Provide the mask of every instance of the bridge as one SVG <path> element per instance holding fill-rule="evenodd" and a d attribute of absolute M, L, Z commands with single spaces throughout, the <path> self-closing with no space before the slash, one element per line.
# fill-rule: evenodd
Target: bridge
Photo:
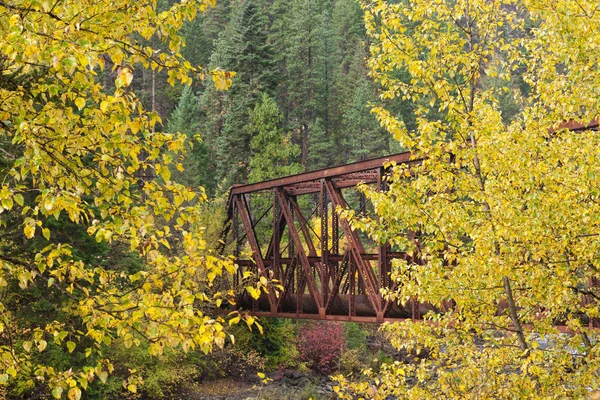
<path fill-rule="evenodd" d="M 269 279 L 276 279 L 284 290 L 277 294 L 272 287 L 256 300 L 243 290 L 237 300 L 239 308 L 251 310 L 254 315 L 263 316 L 369 322 L 380 322 L 392 319 L 420 318 L 429 308 L 415 302 L 402 306 L 384 299 L 379 291 L 383 288 L 395 288 L 389 277 L 392 258 L 407 258 L 407 254 L 392 252 L 388 246 L 374 243 L 351 228 L 349 221 L 339 217 L 335 210 L 339 208 L 354 209 L 356 213 L 367 213 L 369 208 L 364 196 L 355 189 L 359 183 L 370 185 L 379 191 L 386 190 L 386 164 L 391 162 L 408 164 L 417 162 L 408 152 L 251 184 L 234 186 L 229 193 L 227 232 L 232 238 L 235 247 L 234 254 L 240 267 L 234 279 L 234 286 L 238 286 L 246 270 Z M 243 258 L 243 248 L 250 249 L 251 257 Z"/>
<path fill-rule="evenodd" d="M 421 261 L 406 254 L 392 251 L 389 246 L 375 243 L 352 228 L 348 220 L 339 216 L 336 210 L 340 208 L 354 210 L 355 214 L 369 213 L 369 205 L 356 187 L 360 183 L 368 185 L 378 191 L 386 191 L 386 167 L 389 163 L 408 164 L 420 162 L 407 152 L 388 156 L 251 184 L 233 186 L 229 195 L 224 236 L 230 236 L 234 246 L 234 254 L 240 267 L 234 277 L 234 287 L 238 287 L 247 271 L 258 277 L 277 280 L 282 288 L 278 294 L 272 286 L 257 299 L 252 298 L 246 290 L 238 291 L 237 308 L 251 311 L 253 315 L 305 319 L 368 322 L 381 322 L 389 320 L 420 319 L 429 311 L 444 311 L 453 305 L 450 300 L 442 310 L 436 310 L 432 305 L 410 300 L 404 305 L 385 300 L 381 294 L 381 289 L 395 290 L 397 284 L 390 278 L 391 260 L 401 258 L 418 265 Z M 598 120 L 586 125 L 568 121 L 551 132 L 561 129 L 576 131 L 591 129 L 598 130 Z M 590 326 L 598 326 L 598 321 L 590 319 Z M 598 282 L 589 282 L 596 287 Z"/>

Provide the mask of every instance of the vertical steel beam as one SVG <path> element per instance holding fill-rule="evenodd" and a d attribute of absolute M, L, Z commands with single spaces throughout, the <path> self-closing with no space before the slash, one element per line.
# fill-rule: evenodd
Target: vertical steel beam
<path fill-rule="evenodd" d="M 328 303 L 329 295 L 329 285 L 331 277 L 331 267 L 329 264 L 329 259 L 328 255 L 329 251 L 328 244 L 328 227 L 329 223 L 328 218 L 328 208 L 327 206 L 328 202 L 324 179 L 321 180 L 320 197 L 320 206 L 321 228 L 320 236 L 321 252 L 321 267 L 322 271 L 321 278 L 321 284 L 322 296 L 326 304 Z"/>
<path fill-rule="evenodd" d="M 334 205 L 332 204 L 332 242 L 331 253 L 336 256 L 339 255 L 339 218 Z"/>
<path fill-rule="evenodd" d="M 232 220 L 233 228 L 233 238 L 235 246 L 234 249 L 234 255 L 237 259 L 239 256 L 240 251 L 239 238 L 239 217 L 238 210 L 236 202 L 234 202 L 232 208 L 233 206 L 233 222 Z"/>
<path fill-rule="evenodd" d="M 380 287 L 387 288 L 389 287 L 389 272 L 388 250 L 389 246 L 387 243 L 381 244 L 378 247 L 378 265 L 379 279 Z M 385 171 L 382 166 L 378 171 L 377 191 L 382 192 L 387 190 L 387 186 L 384 180 L 385 175 Z M 380 218 L 378 214 L 377 221 L 380 222 Z"/>
<path fill-rule="evenodd" d="M 304 280 L 308 286 L 309 292 L 317 307 L 320 316 L 325 317 L 325 309 L 323 299 L 312 274 L 312 269 L 306 253 L 299 233 L 294 223 L 292 212 L 294 202 L 289 201 L 283 189 L 277 188 L 277 195 L 280 207 L 287 224 L 293 242 L 301 264 L 304 271 Z"/>
<path fill-rule="evenodd" d="M 276 279 L 280 280 L 283 274 L 282 267 L 280 260 L 281 259 L 280 248 L 281 233 L 280 228 L 281 225 L 280 220 L 280 211 L 278 207 L 277 194 L 275 190 L 273 192 L 273 207 L 272 205 L 273 214 L 272 229 L 273 231 L 271 244 L 272 262 L 272 267 L 275 274 Z"/>
<path fill-rule="evenodd" d="M 349 248 L 355 265 L 358 270 L 363 282 L 366 296 L 376 314 L 377 320 L 383 321 L 383 307 L 379 283 L 370 263 L 362 257 L 365 252 L 359 236 L 357 232 L 353 230 L 349 223 L 346 219 L 341 219 L 340 224 L 347 238 Z M 330 181 L 326 181 L 325 184 L 333 206 L 342 208 L 346 208 L 347 204 L 339 192 Z"/>
<path fill-rule="evenodd" d="M 259 273 L 263 276 L 268 279 L 270 278 L 262 257 L 262 255 L 253 227 L 248 208 L 245 200 L 242 200 L 241 196 L 235 196 L 235 200 L 236 206 L 241 218 L 243 226 L 255 260 Z M 273 288 L 269 285 L 268 290 L 268 297 L 271 313 L 275 314 L 277 310 L 277 300 L 275 292 Z"/>
<path fill-rule="evenodd" d="M 356 296 L 357 292 L 356 277 L 356 266 L 350 259 L 349 262 L 349 300 L 348 311 L 350 317 L 356 316 Z"/>

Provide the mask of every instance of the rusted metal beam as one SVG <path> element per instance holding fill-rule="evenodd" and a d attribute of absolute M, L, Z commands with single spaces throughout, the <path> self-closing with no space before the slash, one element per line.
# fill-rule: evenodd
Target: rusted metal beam
<path fill-rule="evenodd" d="M 260 247 L 256 238 L 252 224 L 246 201 L 242 199 L 242 196 L 235 196 L 236 209 L 240 216 L 246 232 L 246 236 L 250 245 L 256 264 L 261 275 L 270 280 L 269 274 L 265 266 Z M 277 310 L 277 300 L 275 292 L 273 288 L 269 286 L 268 291 L 268 298 L 271 311 L 274 314 Z"/>
<path fill-rule="evenodd" d="M 319 179 L 337 177 L 342 175 L 374 169 L 378 168 L 391 161 L 398 163 L 419 162 L 413 158 L 411 152 L 406 152 L 377 158 L 346 165 L 313 171 L 251 184 L 233 186 L 230 192 L 230 196 L 251 193 L 272 189 L 278 187 L 284 187 L 302 183 L 314 181 L 318 183 Z"/>
<path fill-rule="evenodd" d="M 319 314 L 325 314 L 325 311 L 321 294 L 319 291 L 313 276 L 312 271 L 311 264 L 304 249 L 299 233 L 294 223 L 294 220 L 292 214 L 292 207 L 293 201 L 290 201 L 282 189 L 277 189 L 276 191 L 279 204 L 283 215 L 285 219 L 297 253 L 299 257 L 299 261 L 304 272 L 304 279 L 308 287 L 310 293 L 319 311 Z"/>
<path fill-rule="evenodd" d="M 365 253 L 364 247 L 357 232 L 353 230 L 348 221 L 344 219 L 340 219 L 340 224 L 347 238 L 349 247 L 352 257 L 353 264 L 355 264 L 364 283 L 368 298 L 378 318 L 383 319 L 383 307 L 379 284 L 376 278 L 372 267 L 369 262 L 363 259 L 360 255 Z M 334 208 L 347 208 L 347 204 L 339 192 L 330 182 L 326 181 L 325 184 L 330 199 Z"/>

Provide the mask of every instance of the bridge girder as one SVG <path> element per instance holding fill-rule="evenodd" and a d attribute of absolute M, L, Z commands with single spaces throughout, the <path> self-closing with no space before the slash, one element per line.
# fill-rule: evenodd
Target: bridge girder
<path fill-rule="evenodd" d="M 283 289 L 277 294 L 271 289 L 256 301 L 243 291 L 237 300 L 238 307 L 250 310 L 255 314 L 279 317 L 310 318 L 333 320 L 380 322 L 391 319 L 419 318 L 431 308 L 412 302 L 408 308 L 383 300 L 380 290 L 391 285 L 390 272 L 391 259 L 408 255 L 390 251 L 389 246 L 367 243 L 370 251 L 366 251 L 365 238 L 352 228 L 349 221 L 339 217 L 335 209 L 352 207 L 342 191 L 354 188 L 360 183 L 374 186 L 378 190 L 385 190 L 385 165 L 391 163 L 417 163 L 408 152 L 394 155 L 247 185 L 235 186 L 231 189 L 228 204 L 229 229 L 233 234 L 239 266 L 236 281 L 240 280 L 247 269 L 270 280 L 277 279 Z M 253 256 L 249 260 L 239 257 L 243 246 L 249 247 Z M 365 212 L 364 196 L 359 196 L 359 212 Z M 257 227 L 261 222 L 267 232 L 257 233 Z M 255 206 L 257 196 L 263 196 L 259 206 Z M 264 222 L 267 215 L 271 224 Z M 320 225 L 315 231 L 312 225 Z"/>

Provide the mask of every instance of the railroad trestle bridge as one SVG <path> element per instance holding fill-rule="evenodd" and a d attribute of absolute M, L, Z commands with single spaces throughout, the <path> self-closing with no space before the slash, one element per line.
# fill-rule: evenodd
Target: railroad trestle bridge
<path fill-rule="evenodd" d="M 354 230 L 348 220 L 339 216 L 335 209 L 354 209 L 356 213 L 365 212 L 368 207 L 365 197 L 355 189 L 359 183 L 370 185 L 379 191 L 386 190 L 386 163 L 416 163 L 407 152 L 388 156 L 251 184 L 234 186 L 229 194 L 227 232 L 234 243 L 234 252 L 240 267 L 234 278 L 234 287 L 238 284 L 247 270 L 269 279 L 276 279 L 283 289 L 278 293 L 271 287 L 256 300 L 246 291 L 241 291 L 237 300 L 238 306 L 251 311 L 254 315 L 264 316 L 370 322 L 379 322 L 392 319 L 418 319 L 431 308 L 412 300 L 405 306 L 385 300 L 381 294 L 381 288 L 395 289 L 390 277 L 391 260 L 395 258 L 410 258 L 407 254 L 391 251 L 388 245 L 374 243 Z M 251 258 L 241 258 L 242 248 L 249 248 L 252 254 Z"/>

